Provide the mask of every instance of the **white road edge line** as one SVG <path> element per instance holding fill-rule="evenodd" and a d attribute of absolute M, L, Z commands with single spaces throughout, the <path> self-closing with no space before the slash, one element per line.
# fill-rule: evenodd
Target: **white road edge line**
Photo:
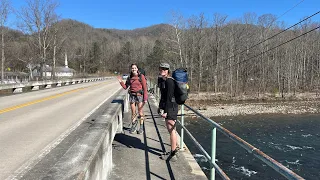
<path fill-rule="evenodd" d="M 60 143 L 84 121 L 91 115 L 110 98 L 119 91 L 122 87 L 120 86 L 115 92 L 108 97 L 101 103 L 95 108 L 85 116 L 77 123 L 62 134 L 43 149 L 40 154 L 30 159 L 18 169 L 10 176 L 7 178 L 5 179 L 8 180 L 17 180 L 25 175 L 25 173 L 32 169 L 37 163 L 41 161 L 43 157 L 44 157 L 53 149 Z"/>

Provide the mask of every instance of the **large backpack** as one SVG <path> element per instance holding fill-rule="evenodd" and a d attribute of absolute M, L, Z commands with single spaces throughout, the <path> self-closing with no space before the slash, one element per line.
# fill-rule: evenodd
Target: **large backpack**
<path fill-rule="evenodd" d="M 176 103 L 180 105 L 184 104 L 185 102 L 188 98 L 189 87 L 188 84 L 188 73 L 186 69 L 182 68 L 177 68 L 179 69 L 174 70 L 172 74 L 172 76 L 175 81 L 175 89 L 174 94 Z"/>
<path fill-rule="evenodd" d="M 139 71 L 139 78 L 142 73 L 146 78 L 146 73 L 144 69 L 140 68 L 139 67 L 138 73 Z"/>

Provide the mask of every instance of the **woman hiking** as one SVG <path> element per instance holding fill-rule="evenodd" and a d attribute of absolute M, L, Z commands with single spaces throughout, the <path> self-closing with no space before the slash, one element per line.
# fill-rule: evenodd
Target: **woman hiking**
<path fill-rule="evenodd" d="M 170 135 L 171 151 L 169 152 L 164 153 L 160 158 L 167 161 L 172 160 L 170 161 L 176 161 L 177 159 L 178 148 L 177 147 L 176 123 L 178 110 L 178 105 L 175 100 L 174 95 L 175 87 L 175 83 L 173 79 L 170 75 L 170 65 L 167 63 L 161 63 L 159 67 L 159 73 L 161 76 L 158 80 L 158 85 L 160 89 L 161 93 L 161 95 L 158 112 L 162 116 L 160 117 L 165 118 L 166 127 Z"/>
<path fill-rule="evenodd" d="M 138 120 L 136 119 L 140 119 L 140 127 L 138 131 L 136 132 L 139 134 L 143 133 L 143 124 L 144 118 L 143 107 L 145 103 L 146 103 L 148 98 L 147 89 L 147 85 L 145 76 L 138 71 L 138 67 L 137 64 L 131 64 L 131 72 L 129 77 L 127 79 L 125 84 L 120 76 L 118 76 L 118 82 L 119 80 L 121 86 L 125 89 L 129 88 L 129 100 L 132 114 L 131 118 L 132 122 L 132 125 L 130 129 L 130 133 L 135 133 L 137 128 Z M 136 105 L 138 106 L 138 110 L 139 116 L 137 115 L 136 110 Z"/>

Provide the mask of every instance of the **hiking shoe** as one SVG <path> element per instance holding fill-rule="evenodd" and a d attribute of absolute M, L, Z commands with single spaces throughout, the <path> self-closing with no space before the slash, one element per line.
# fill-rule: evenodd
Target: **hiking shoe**
<path fill-rule="evenodd" d="M 136 121 L 132 122 L 132 125 L 130 131 L 131 134 L 136 132 L 136 128 L 138 123 L 137 119 Z"/>
<path fill-rule="evenodd" d="M 142 134 L 143 132 L 143 124 L 140 124 L 140 127 L 138 131 L 137 132 L 138 134 Z"/>
<path fill-rule="evenodd" d="M 174 152 L 170 151 L 171 152 L 167 152 L 163 154 L 162 154 L 160 158 L 163 160 L 169 161 L 176 162 L 178 158 L 177 153 L 178 152 Z"/>

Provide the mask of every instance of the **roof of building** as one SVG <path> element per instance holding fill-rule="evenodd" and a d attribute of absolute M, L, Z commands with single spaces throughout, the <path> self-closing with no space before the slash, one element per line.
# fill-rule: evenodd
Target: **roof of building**
<path fill-rule="evenodd" d="M 55 72 L 75 72 L 75 70 L 74 69 L 61 66 L 59 67 L 55 67 Z M 45 65 L 43 71 L 52 72 L 52 67 L 46 66 Z"/>

